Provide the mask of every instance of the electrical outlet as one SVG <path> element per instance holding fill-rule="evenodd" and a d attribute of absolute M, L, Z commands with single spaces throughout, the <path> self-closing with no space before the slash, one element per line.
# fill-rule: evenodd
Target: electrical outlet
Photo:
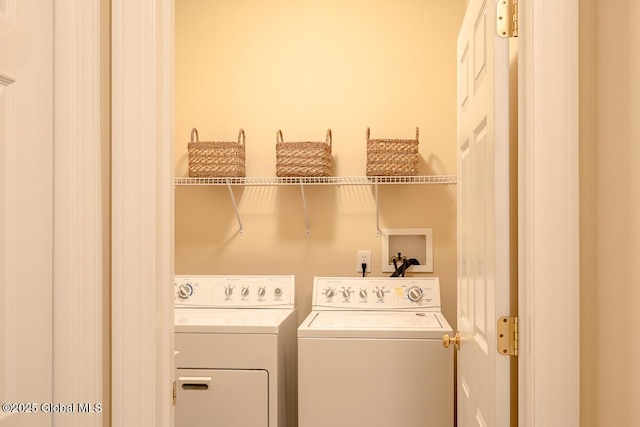
<path fill-rule="evenodd" d="M 370 273 L 371 271 L 371 265 L 372 261 L 371 250 L 359 250 L 357 253 L 357 258 L 356 271 L 360 273 L 362 272 L 362 264 L 365 263 L 367 264 L 366 268 L 366 272 Z"/>

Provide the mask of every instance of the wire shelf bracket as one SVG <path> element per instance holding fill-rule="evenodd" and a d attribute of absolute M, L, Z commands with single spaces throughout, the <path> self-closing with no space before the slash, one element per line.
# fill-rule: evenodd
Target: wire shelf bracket
<path fill-rule="evenodd" d="M 243 226 L 239 212 L 236 200 L 232 189 L 231 184 L 227 184 L 227 186 L 232 204 L 235 212 L 236 217 L 239 227 L 239 235 L 242 236 L 244 235 L 244 230 Z"/>
<path fill-rule="evenodd" d="M 302 183 L 300 186 L 301 192 L 301 196 L 303 209 L 305 222 L 306 231 L 306 235 L 307 237 L 311 235 L 310 226 L 310 221 L 307 207 L 305 195 L 304 186 Z"/>

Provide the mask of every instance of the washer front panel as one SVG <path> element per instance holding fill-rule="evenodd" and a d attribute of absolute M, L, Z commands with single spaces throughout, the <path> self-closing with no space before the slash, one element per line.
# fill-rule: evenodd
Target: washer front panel
<path fill-rule="evenodd" d="M 454 425 L 454 397 L 453 352 L 443 348 L 441 341 L 414 339 L 352 339 L 327 338 L 323 339 L 299 339 L 298 351 L 299 357 L 298 373 L 299 383 L 299 427 L 357 426 L 376 427 L 450 427 Z"/>

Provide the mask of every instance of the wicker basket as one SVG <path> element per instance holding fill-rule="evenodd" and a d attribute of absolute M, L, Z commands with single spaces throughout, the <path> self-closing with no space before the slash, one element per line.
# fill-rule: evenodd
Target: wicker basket
<path fill-rule="evenodd" d="M 330 176 L 332 159 L 331 155 L 332 141 L 332 136 L 331 129 L 327 129 L 326 142 L 284 142 L 283 139 L 282 131 L 278 129 L 276 141 L 276 175 L 279 177 L 323 177 Z"/>
<path fill-rule="evenodd" d="M 193 128 L 191 132 L 191 140 L 188 144 L 189 172 L 189 177 L 243 177 L 246 175 L 245 166 L 245 134 L 243 129 L 240 129 L 237 142 L 216 142 L 212 141 L 200 142 L 197 129 Z"/>
<path fill-rule="evenodd" d="M 414 140 L 400 139 L 370 139 L 370 128 L 366 129 L 367 147 L 367 159 L 366 176 L 413 176 L 418 175 L 418 160 L 419 128 L 416 126 L 416 136 Z"/>

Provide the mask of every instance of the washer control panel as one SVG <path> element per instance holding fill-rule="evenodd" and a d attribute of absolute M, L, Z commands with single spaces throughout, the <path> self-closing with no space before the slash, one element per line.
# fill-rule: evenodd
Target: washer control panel
<path fill-rule="evenodd" d="M 202 275 L 198 276 L 176 276 L 174 284 L 174 303 L 176 307 L 244 308 L 269 307 L 292 307 L 295 303 L 295 281 L 294 276 L 269 276 L 243 275 L 227 276 Z"/>
<path fill-rule="evenodd" d="M 438 277 L 417 278 L 363 278 L 341 277 L 316 277 L 314 281 L 313 300 L 313 310 L 320 310 L 324 309 L 333 310 L 405 310 L 418 309 L 422 311 L 432 308 L 440 312 L 440 305 L 439 281 Z"/>

